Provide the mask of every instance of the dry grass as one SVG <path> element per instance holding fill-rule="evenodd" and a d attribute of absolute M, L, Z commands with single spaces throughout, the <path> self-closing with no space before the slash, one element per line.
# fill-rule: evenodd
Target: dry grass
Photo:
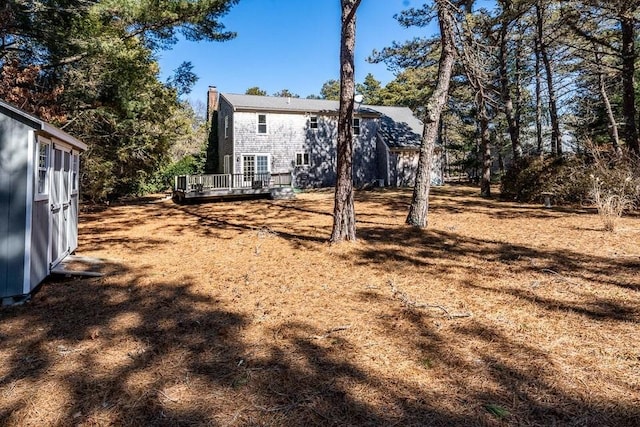
<path fill-rule="evenodd" d="M 603 224 L 605 230 L 611 232 L 615 231 L 618 219 L 622 216 L 624 212 L 635 208 L 634 199 L 627 193 L 626 184 L 633 180 L 630 176 L 623 182 L 615 192 L 609 191 L 603 189 L 603 182 L 597 177 L 592 177 L 592 187 L 590 193 L 592 200 L 602 220 Z"/>
<path fill-rule="evenodd" d="M 332 246 L 326 243 L 331 231 L 332 192 L 307 193 L 292 201 L 259 200 L 180 206 L 164 201 L 117 206 L 82 216 L 79 254 L 110 259 L 109 274 L 102 278 L 48 282 L 27 306 L 0 309 L 0 424 L 9 426 L 178 425 L 581 425 L 640 426 L 640 277 L 640 220 L 636 217 L 619 218 L 617 233 L 603 233 L 596 212 L 507 203 L 477 198 L 477 188 L 447 187 L 434 191 L 430 229 L 422 231 L 403 226 L 410 192 L 387 190 L 357 194 L 358 243 Z"/>

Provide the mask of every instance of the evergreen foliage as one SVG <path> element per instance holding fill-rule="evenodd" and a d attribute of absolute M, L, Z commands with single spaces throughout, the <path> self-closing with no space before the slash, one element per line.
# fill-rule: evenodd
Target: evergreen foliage
<path fill-rule="evenodd" d="M 40 0 L 36 2 L 10 1 L 1 10 L 0 29 L 4 37 L 0 49 L 0 97 L 59 126 L 89 145 L 82 162 L 82 194 L 93 201 L 146 192 L 155 187 L 158 171 L 164 170 L 178 159 L 172 159 L 172 148 L 177 145 L 194 146 L 193 141 L 200 139 L 197 148 L 187 150 L 198 153 L 205 141 L 202 121 L 196 117 L 190 107 L 180 102 L 179 96 L 189 93 L 197 78 L 189 63 L 183 63 L 166 83 L 161 82 L 155 55 L 158 50 L 174 44 L 179 33 L 189 40 L 206 40 L 223 41 L 234 37 L 235 33 L 226 31 L 219 20 L 238 0 L 144 0 L 133 2 L 114 0 Z"/>

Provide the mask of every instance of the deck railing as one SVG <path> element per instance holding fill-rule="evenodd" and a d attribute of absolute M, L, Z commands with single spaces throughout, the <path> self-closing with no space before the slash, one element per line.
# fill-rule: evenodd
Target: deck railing
<path fill-rule="evenodd" d="M 290 173 L 255 173 L 253 174 L 213 174 L 189 175 L 175 176 L 174 190 L 187 193 L 192 192 L 202 192 L 216 190 L 253 189 L 266 189 L 276 187 L 292 186 L 292 177 Z"/>

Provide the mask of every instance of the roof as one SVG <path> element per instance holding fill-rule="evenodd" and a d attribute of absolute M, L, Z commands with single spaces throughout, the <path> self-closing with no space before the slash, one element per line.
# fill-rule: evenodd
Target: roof
<path fill-rule="evenodd" d="M 416 118 L 412 111 L 408 107 L 386 106 L 372 106 L 370 107 L 381 114 L 381 125 L 379 131 L 382 138 L 386 143 L 389 148 L 404 149 L 417 149 L 421 146 L 423 126 L 422 122 Z"/>
<path fill-rule="evenodd" d="M 369 115 L 381 118 L 380 134 L 390 148 L 418 149 L 420 145 L 423 126 L 422 122 L 414 116 L 413 112 L 407 107 L 391 106 L 360 105 L 355 111 L 361 115 Z M 237 94 L 223 93 L 219 94 L 226 99 L 235 109 L 257 111 L 290 112 L 308 113 L 313 112 L 337 113 L 339 109 L 339 101 L 320 99 L 311 99 Z"/>
<path fill-rule="evenodd" d="M 12 113 L 19 116 L 32 123 L 35 128 L 50 136 L 54 137 L 73 146 L 83 151 L 87 150 L 87 145 L 79 140 L 70 135 L 58 128 L 46 122 L 41 119 L 26 112 L 12 105 L 0 100 L 0 110 L 3 109 L 7 110 Z"/>
<path fill-rule="evenodd" d="M 311 99 L 288 97 L 281 97 L 250 95 L 242 95 L 238 94 L 222 93 L 221 96 L 225 98 L 235 109 L 245 109 L 265 111 L 281 111 L 304 112 L 337 112 L 339 107 L 339 101 L 319 99 Z"/>

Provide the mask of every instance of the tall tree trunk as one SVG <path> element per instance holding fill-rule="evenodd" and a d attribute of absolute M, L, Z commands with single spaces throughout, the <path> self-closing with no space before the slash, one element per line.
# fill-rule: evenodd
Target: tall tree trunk
<path fill-rule="evenodd" d="M 516 42 L 515 63 L 515 74 L 516 78 L 515 85 L 515 104 L 514 108 L 515 118 L 515 124 L 517 131 L 520 150 L 522 153 L 522 148 L 520 136 L 522 117 L 523 102 L 522 97 L 522 90 L 523 86 L 522 79 L 522 55 L 523 57 L 522 39 L 518 38 Z"/>
<path fill-rule="evenodd" d="M 597 73 L 598 75 L 598 84 L 600 92 L 606 111 L 609 123 L 609 132 L 614 152 L 618 157 L 622 155 L 622 151 L 619 142 L 618 127 L 612 107 L 606 90 L 604 74 L 602 67 L 598 65 Z M 597 46 L 594 45 L 595 59 L 596 64 L 600 64 L 601 56 Z"/>
<path fill-rule="evenodd" d="M 543 121 L 542 98 L 542 84 L 540 52 L 539 48 L 540 44 L 537 36 L 536 35 L 535 48 L 535 86 L 536 108 L 536 131 L 537 151 L 540 156 L 544 156 L 543 136 L 542 134 L 543 130 L 542 119 Z"/>
<path fill-rule="evenodd" d="M 547 87 L 549 98 L 549 115 L 551 126 L 551 149 L 552 155 L 557 156 L 562 155 L 562 146 L 561 137 L 557 107 L 557 102 L 553 79 L 553 72 L 547 50 L 547 46 L 543 37 L 544 13 L 542 0 L 538 0 L 536 4 L 537 24 L 537 28 L 540 54 L 544 65 L 547 83 Z"/>
<path fill-rule="evenodd" d="M 635 38 L 634 29 L 635 21 L 632 14 L 631 13 L 620 16 L 621 29 L 622 35 L 622 75 L 623 97 L 623 112 L 625 119 L 625 137 L 626 143 L 631 151 L 636 154 L 640 155 L 640 147 L 636 122 L 635 85 L 634 77 L 635 71 L 635 60 L 636 58 L 634 38 Z"/>
<path fill-rule="evenodd" d="M 515 115 L 513 102 L 510 89 L 507 63 L 508 59 L 507 45 L 508 41 L 508 31 L 509 21 L 507 17 L 511 2 L 505 2 L 499 36 L 499 76 L 502 102 L 503 102 L 508 129 L 510 137 L 514 161 L 518 161 L 522 155 L 522 149 L 519 138 L 519 133 L 518 124 Z"/>
<path fill-rule="evenodd" d="M 441 37 L 441 53 L 439 63 L 437 85 L 425 107 L 425 119 L 415 185 L 406 223 L 413 226 L 422 228 L 427 226 L 428 220 L 429 195 L 431 182 L 431 172 L 433 160 L 433 154 L 442 113 L 447 100 L 455 55 L 454 27 L 455 23 L 453 13 L 448 2 L 444 0 L 435 0 Z"/>
<path fill-rule="evenodd" d="M 356 240 L 356 226 L 354 202 L 352 169 L 353 133 L 352 129 L 355 91 L 354 66 L 354 59 L 356 20 L 355 14 L 361 0 L 341 0 L 342 11 L 340 60 L 341 64 L 340 97 L 340 105 L 338 123 L 337 162 L 337 179 L 335 191 L 334 216 L 332 235 L 330 241 L 334 243 L 346 240 Z"/>
<path fill-rule="evenodd" d="M 491 197 L 491 190 L 490 186 L 491 182 L 491 167 L 492 163 L 490 142 L 489 119 L 486 110 L 486 102 L 484 98 L 485 95 L 481 91 L 479 95 L 478 109 L 480 132 L 480 146 L 482 158 L 482 175 L 480 181 L 480 192 L 482 197 Z"/>

